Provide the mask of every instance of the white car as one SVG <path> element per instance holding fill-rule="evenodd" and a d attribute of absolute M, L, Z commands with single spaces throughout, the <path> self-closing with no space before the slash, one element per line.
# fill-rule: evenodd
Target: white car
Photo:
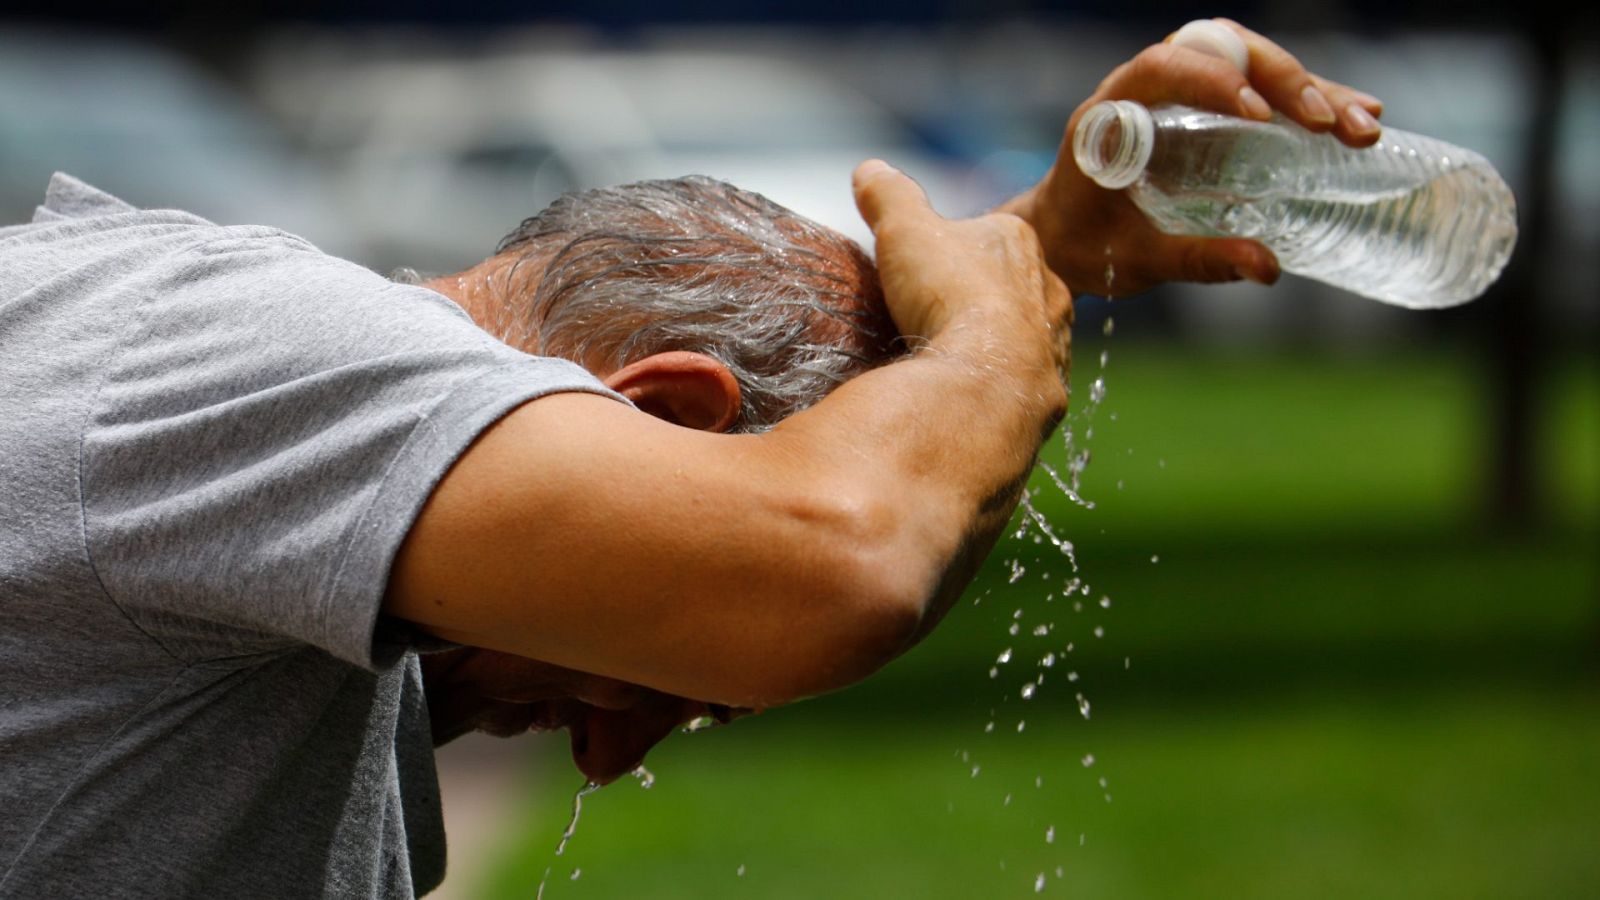
<path fill-rule="evenodd" d="M 6 224 L 26 220 L 40 201 L 51 173 L 63 170 L 140 207 L 182 208 L 224 224 L 265 224 L 300 234 L 333 254 L 356 253 L 352 229 L 329 198 L 329 184 L 243 97 L 170 52 L 132 41 L 10 28 L 0 34 L 0 214 Z"/>
<path fill-rule="evenodd" d="M 805 67 L 741 53 L 591 52 L 523 52 L 478 59 L 404 59 L 317 67 L 268 65 L 264 94 L 300 126 L 311 149 L 326 156 L 341 171 L 338 198 L 367 240 L 372 264 L 442 271 L 463 267 L 487 255 L 502 236 L 564 191 L 687 174 L 707 174 L 753 190 L 870 245 L 870 235 L 854 209 L 848 179 L 855 164 L 874 155 L 889 159 L 921 180 L 942 212 L 972 213 L 977 193 L 939 163 L 917 152 L 896 120 L 862 96 Z"/>

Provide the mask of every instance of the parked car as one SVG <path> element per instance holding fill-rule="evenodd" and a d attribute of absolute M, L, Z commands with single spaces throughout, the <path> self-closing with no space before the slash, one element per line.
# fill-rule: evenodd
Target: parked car
<path fill-rule="evenodd" d="M 694 173 L 717 177 L 762 194 L 870 245 L 870 235 L 854 209 L 848 178 L 855 164 L 871 156 L 888 157 L 923 181 L 933 198 L 952 212 L 972 212 L 970 189 L 942 163 L 916 150 L 909 135 L 883 110 L 812 69 L 741 53 L 540 52 L 467 59 L 416 59 L 334 65 L 331 69 L 267 65 L 263 94 L 300 127 L 308 146 L 339 169 L 338 200 L 354 216 L 380 263 L 443 271 L 482 258 L 507 231 L 567 190 Z"/>
<path fill-rule="evenodd" d="M 121 39 L 11 29 L 0 34 L 0 215 L 6 223 L 25 221 L 40 201 L 51 173 L 65 171 L 141 207 L 183 208 L 224 224 L 266 224 L 300 234 L 333 254 L 357 254 L 352 232 L 330 197 L 326 180 L 244 98 L 180 57 L 157 46 Z"/>

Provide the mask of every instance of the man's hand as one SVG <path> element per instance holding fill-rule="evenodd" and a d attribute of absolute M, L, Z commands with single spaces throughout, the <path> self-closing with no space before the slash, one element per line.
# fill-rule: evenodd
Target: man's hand
<path fill-rule="evenodd" d="M 873 159 L 857 167 L 853 179 L 858 208 L 875 235 L 877 264 L 887 306 L 902 334 L 927 341 L 923 361 L 952 361 L 975 390 L 985 381 L 1010 388 L 996 398 L 1023 411 L 1020 430 L 996 447 L 1001 452 L 987 461 L 1009 474 L 972 505 L 966 533 L 942 572 L 912 642 L 928 634 L 957 599 L 1011 515 L 1038 448 L 1064 412 L 1074 307 L 1065 285 L 1048 267 L 1034 229 L 1014 214 L 997 213 L 966 220 L 947 220 L 934 212 L 917 182 L 880 161 Z M 958 400 L 953 392 L 946 397 L 954 407 Z M 949 452 L 951 463 L 961 458 L 958 452 Z"/>
<path fill-rule="evenodd" d="M 1243 239 L 1170 236 L 1154 228 L 1123 191 L 1104 190 L 1081 173 L 1072 157 L 1071 138 L 1084 112 L 1103 100 L 1133 100 L 1149 105 L 1176 103 L 1256 120 L 1267 120 L 1275 110 L 1313 132 L 1330 132 L 1344 143 L 1357 148 L 1375 143 L 1380 133 L 1381 101 L 1306 71 L 1296 58 L 1268 39 L 1230 20 L 1217 20 L 1242 38 L 1248 50 L 1248 76 L 1223 58 L 1166 41 L 1148 48 L 1112 72 L 1071 116 L 1053 168 L 1038 185 L 1001 207 L 1026 219 L 1038 232 L 1051 267 L 1074 292 L 1120 296 L 1139 292 L 1166 281 L 1224 282 L 1244 279 L 1271 284 L 1280 274 L 1273 252 L 1257 242 Z M 1116 273 L 1108 285 L 1108 262 Z"/>
<path fill-rule="evenodd" d="M 965 220 L 948 220 L 935 213 L 917 182 L 882 162 L 873 159 L 858 166 L 853 178 L 858 208 L 875 235 L 877 267 L 889 310 L 903 336 L 931 341 L 947 337 L 961 344 L 970 339 L 986 343 L 985 351 L 999 355 L 1019 373 L 1065 374 L 1070 355 L 1071 298 L 1062 281 L 1046 266 L 1042 249 L 1033 229 L 1018 216 L 1002 212 Z M 1048 355 L 1049 365 L 1041 369 L 1035 361 L 1017 356 L 1030 353 Z"/>
<path fill-rule="evenodd" d="M 434 744 L 438 746 L 474 730 L 507 738 L 531 731 L 569 730 L 575 764 L 591 782 L 607 783 L 639 766 L 649 749 L 686 721 L 713 714 L 722 722 L 738 713 L 620 681 L 495 651 L 466 647 L 420 656 Z"/>

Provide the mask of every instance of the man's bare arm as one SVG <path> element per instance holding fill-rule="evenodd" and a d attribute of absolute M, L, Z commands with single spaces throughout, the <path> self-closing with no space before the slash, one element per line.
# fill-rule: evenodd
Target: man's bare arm
<path fill-rule="evenodd" d="M 932 213 L 916 184 L 889 168 L 866 164 L 857 173 L 858 202 L 877 235 L 880 275 L 898 327 L 924 344 L 912 357 L 864 374 L 764 435 L 721 435 L 677 427 L 600 397 L 567 393 L 527 403 L 484 434 L 446 476 L 418 518 L 392 570 L 385 610 L 445 637 L 708 701 L 759 708 L 826 691 L 861 679 L 905 648 L 949 607 L 1003 526 L 1040 442 L 1062 413 L 1070 298 L 1046 268 L 1032 231 L 1013 215 L 949 222 Z"/>

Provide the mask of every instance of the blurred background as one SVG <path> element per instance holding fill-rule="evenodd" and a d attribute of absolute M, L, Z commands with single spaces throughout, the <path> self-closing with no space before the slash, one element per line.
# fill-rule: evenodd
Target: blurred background
<path fill-rule="evenodd" d="M 1483 152 L 1517 193 L 1522 240 L 1502 281 L 1475 304 L 1434 314 L 1395 309 L 1288 276 L 1277 287 L 1173 287 L 1117 302 L 1080 297 L 1075 397 L 1103 378 L 1105 401 L 1078 409 L 1044 457 L 1060 473 L 1086 448 L 1080 507 L 1039 471 L 1032 504 L 1054 533 L 1075 542 L 1076 566 L 1023 518 L 936 636 L 860 687 L 720 728 L 670 739 L 648 760 L 655 784 L 620 783 L 590 796 L 569 849 L 554 855 L 580 781 L 560 736 L 458 741 L 440 753 L 453 864 L 440 898 L 517 898 L 544 897 L 925 898 L 1025 897 L 1600 897 L 1600 552 L 1600 50 L 1592 4 L 1558 21 L 1499 4 L 1344 1 L 1227 4 L 1060 2 L 737 3 L 306 1 L 288 4 L 6 4 L 0 17 L 0 214 L 25 220 L 58 168 L 145 206 L 181 206 L 219 221 L 276 224 L 372 268 L 451 272 L 483 258 L 504 233 L 564 190 L 695 171 L 726 178 L 865 240 L 851 206 L 847 176 L 857 160 L 880 155 L 920 178 L 944 214 L 978 212 L 1034 182 L 1049 164 L 1068 114 L 1114 66 L 1195 16 L 1229 14 L 1277 39 L 1316 71 L 1384 98 L 1386 122 Z"/>

